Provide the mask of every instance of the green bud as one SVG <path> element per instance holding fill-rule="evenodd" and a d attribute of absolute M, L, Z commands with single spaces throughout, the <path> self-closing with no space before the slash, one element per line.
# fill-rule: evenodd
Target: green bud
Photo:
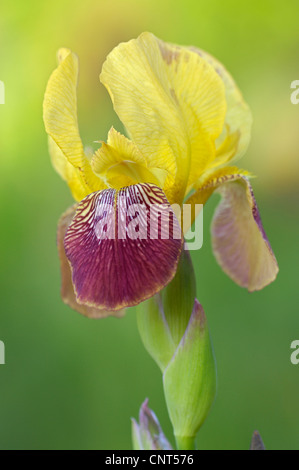
<path fill-rule="evenodd" d="M 176 275 L 170 284 L 159 294 L 139 306 L 137 315 L 140 334 L 146 348 L 163 372 L 163 381 L 165 397 L 170 417 L 179 448 L 185 450 L 192 448 L 195 436 L 198 430 L 203 423 L 213 403 L 216 392 L 216 366 L 206 319 L 203 309 L 195 297 L 196 293 L 195 277 L 190 256 L 187 250 L 183 250 Z"/>
<path fill-rule="evenodd" d="M 169 327 L 166 321 L 164 313 L 163 314 L 162 300 L 160 295 L 156 295 L 140 305 L 137 309 L 137 321 L 140 334 L 145 347 L 148 352 L 156 362 L 163 372 L 174 354 L 176 348 L 171 335 Z"/>
<path fill-rule="evenodd" d="M 152 410 L 148 408 L 148 400 L 145 400 L 140 409 L 139 416 L 139 425 L 134 418 L 132 421 L 132 430 L 133 450 L 173 450 L 170 444 L 166 438 L 162 430 L 158 420 L 155 414 Z"/>
<path fill-rule="evenodd" d="M 202 307 L 196 299 L 194 305 L 193 311 L 188 326 L 174 355 L 164 372 L 163 379 L 164 391 L 169 414 L 174 429 L 174 433 L 178 442 L 188 438 L 193 439 L 197 432 L 205 420 L 214 400 L 216 393 L 216 366 L 205 314 Z"/>

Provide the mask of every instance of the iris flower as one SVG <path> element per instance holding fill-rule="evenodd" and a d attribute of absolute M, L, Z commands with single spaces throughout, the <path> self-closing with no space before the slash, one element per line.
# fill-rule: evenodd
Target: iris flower
<path fill-rule="evenodd" d="M 58 54 L 59 65 L 49 79 L 44 100 L 44 120 L 49 139 L 49 150 L 54 167 L 70 188 L 76 204 L 64 213 L 58 225 L 58 247 L 61 261 L 62 279 L 62 299 L 73 308 L 89 317 L 120 316 L 126 307 L 136 305 L 157 293 L 171 281 L 175 274 L 183 243 L 183 237 L 127 237 L 127 233 L 136 215 L 135 204 L 142 204 L 146 210 L 144 219 L 139 217 L 139 232 L 143 223 L 147 227 L 149 207 L 154 204 L 171 215 L 171 204 L 204 204 L 215 191 L 222 197 L 213 219 L 211 232 L 213 249 L 216 259 L 224 271 L 238 284 L 252 291 L 261 289 L 275 279 L 279 268 L 264 230 L 249 180 L 250 174 L 233 163 L 244 154 L 250 139 L 251 117 L 250 111 L 234 81 L 222 64 L 205 52 L 193 47 L 183 47 L 166 43 L 149 33 L 143 33 L 138 38 L 119 45 L 109 54 L 103 65 L 100 79 L 109 92 L 115 110 L 127 132 L 128 138 L 112 128 L 107 139 L 92 156 L 85 152 L 78 129 L 76 92 L 78 77 L 78 61 L 76 55 L 67 49 L 61 49 Z M 124 225 L 124 237 L 107 237 L 116 230 L 120 220 Z M 177 226 L 177 220 L 174 215 L 171 221 L 173 234 Z M 157 222 L 160 216 L 157 212 L 154 216 Z"/>

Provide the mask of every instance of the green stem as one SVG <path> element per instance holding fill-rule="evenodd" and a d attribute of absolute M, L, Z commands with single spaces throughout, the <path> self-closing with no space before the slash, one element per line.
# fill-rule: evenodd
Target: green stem
<path fill-rule="evenodd" d="M 179 450 L 195 450 L 195 436 L 175 436 L 176 440 L 177 448 Z"/>

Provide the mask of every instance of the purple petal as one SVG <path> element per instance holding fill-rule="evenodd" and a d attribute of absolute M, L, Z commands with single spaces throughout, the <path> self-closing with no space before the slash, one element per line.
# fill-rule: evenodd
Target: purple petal
<path fill-rule="evenodd" d="M 104 309 L 115 310 L 135 305 L 155 294 L 171 281 L 175 274 L 183 242 L 179 224 L 162 190 L 152 184 L 139 184 L 124 188 L 119 191 L 108 189 L 90 194 L 79 204 L 75 215 L 67 231 L 64 242 L 65 250 L 72 268 L 72 277 L 78 302 Z"/>
<path fill-rule="evenodd" d="M 133 418 L 132 423 L 132 430 L 133 438 L 134 450 L 172 450 L 171 445 L 165 436 L 163 432 L 157 417 L 153 411 L 148 407 L 148 400 L 147 398 L 140 408 L 139 417 L 139 425 Z"/>
<path fill-rule="evenodd" d="M 78 303 L 76 298 L 72 281 L 71 270 L 70 265 L 66 256 L 64 246 L 64 239 L 67 229 L 75 214 L 76 210 L 76 206 L 72 206 L 63 214 L 58 223 L 57 238 L 58 253 L 60 258 L 61 278 L 61 296 L 64 302 L 73 309 L 90 318 L 103 318 L 109 316 L 123 317 L 125 310 L 111 311 L 104 310 Z"/>
<path fill-rule="evenodd" d="M 265 447 L 262 439 L 258 431 L 254 431 L 251 442 L 250 446 L 250 450 L 265 450 Z"/>
<path fill-rule="evenodd" d="M 215 256 L 222 269 L 240 286 L 248 288 L 249 292 L 259 290 L 275 280 L 278 272 L 278 265 L 270 244 L 263 227 L 252 189 L 247 179 L 243 177 L 239 180 L 221 185 L 216 191 L 221 194 L 222 199 L 214 215 L 212 226 L 212 243 Z"/>

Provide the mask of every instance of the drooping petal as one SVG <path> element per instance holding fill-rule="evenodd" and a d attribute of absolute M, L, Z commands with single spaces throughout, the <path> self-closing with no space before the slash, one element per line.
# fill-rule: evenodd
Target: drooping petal
<path fill-rule="evenodd" d="M 239 158 L 244 154 L 248 146 L 250 140 L 252 121 L 252 117 L 251 112 L 233 78 L 222 64 L 216 59 L 205 51 L 192 47 L 191 49 L 200 55 L 204 59 L 210 63 L 221 78 L 225 86 L 225 94 L 227 105 L 227 109 L 225 119 L 225 126 L 221 135 L 217 142 L 216 158 L 214 162 L 213 166 L 217 166 Z M 230 152 L 226 151 L 230 146 Z"/>
<path fill-rule="evenodd" d="M 78 60 L 75 54 L 67 49 L 60 49 L 58 53 L 59 64 L 52 74 L 48 82 L 45 94 L 43 108 L 44 120 L 46 131 L 51 138 L 63 153 L 55 152 L 55 167 L 60 166 L 61 171 L 64 167 L 63 176 L 68 181 L 69 166 L 63 161 L 60 165 L 57 159 L 63 156 L 75 169 L 72 180 L 76 177 L 80 183 L 84 182 L 86 188 L 85 195 L 89 194 L 92 191 L 103 189 L 105 187 L 101 180 L 93 173 L 90 163 L 84 152 L 83 145 L 79 134 L 77 118 L 77 99 L 76 92 L 78 77 Z M 51 144 L 54 151 L 53 144 Z"/>
<path fill-rule="evenodd" d="M 186 233 L 192 225 L 194 223 L 195 219 L 201 210 L 204 205 L 213 193 L 220 185 L 230 181 L 234 181 L 239 179 L 243 176 L 252 176 L 248 171 L 234 167 L 226 167 L 213 171 L 199 179 L 194 186 L 194 192 L 186 199 L 185 206 L 192 205 L 190 213 L 192 216 L 190 221 L 190 225 L 184 225 L 184 233 Z"/>
<path fill-rule="evenodd" d="M 61 275 L 61 296 L 64 302 L 72 308 L 87 317 L 96 319 L 111 316 L 122 317 L 126 313 L 124 309 L 117 311 L 109 311 L 100 309 L 86 305 L 77 302 L 72 281 L 71 268 L 65 253 L 64 244 L 64 239 L 67 229 L 71 222 L 75 214 L 77 205 L 74 205 L 65 212 L 59 220 L 57 232 L 57 244 L 60 261 Z"/>
<path fill-rule="evenodd" d="M 220 185 L 216 191 L 223 197 L 215 212 L 212 227 L 212 245 L 215 256 L 222 269 L 239 285 L 247 288 L 250 292 L 261 289 L 275 280 L 278 272 L 278 267 L 277 262 L 263 227 L 252 189 L 247 179 L 243 177 L 238 180 Z"/>
<path fill-rule="evenodd" d="M 182 202 L 187 185 L 195 181 L 214 158 L 214 141 L 222 132 L 226 107 L 224 87 L 223 82 L 212 66 L 197 54 L 185 48 L 164 43 L 149 33 L 143 33 L 137 39 L 121 44 L 112 51 L 104 64 L 100 78 L 110 93 L 116 111 L 132 138 L 146 158 L 149 166 L 166 170 L 169 174 L 164 188 L 172 187 L 169 198 L 171 202 Z"/>
<path fill-rule="evenodd" d="M 95 152 L 92 161 L 92 167 L 94 172 L 101 177 L 108 186 L 117 189 L 138 183 L 146 182 L 155 184 L 161 187 L 164 183 L 168 172 L 164 170 L 152 168 L 150 170 L 145 159 L 135 144 L 117 131 L 112 127 L 109 132 L 107 143 L 102 142 L 102 147 Z"/>
<path fill-rule="evenodd" d="M 157 293 L 174 278 L 182 246 L 182 236 L 179 224 L 162 190 L 152 184 L 138 184 L 120 190 L 108 189 L 91 194 L 80 203 L 66 234 L 64 242 L 66 253 L 72 268 L 72 278 L 78 302 L 103 309 L 114 310 L 135 305 Z"/>
<path fill-rule="evenodd" d="M 228 166 L 217 170 L 212 171 L 204 175 L 198 180 L 194 186 L 194 192 L 186 199 L 186 204 L 195 204 L 193 203 L 201 204 L 205 204 L 209 198 L 213 193 L 220 185 L 230 181 L 238 180 L 243 176 L 252 176 L 247 170 L 241 169 L 237 167 L 232 167 Z"/>

